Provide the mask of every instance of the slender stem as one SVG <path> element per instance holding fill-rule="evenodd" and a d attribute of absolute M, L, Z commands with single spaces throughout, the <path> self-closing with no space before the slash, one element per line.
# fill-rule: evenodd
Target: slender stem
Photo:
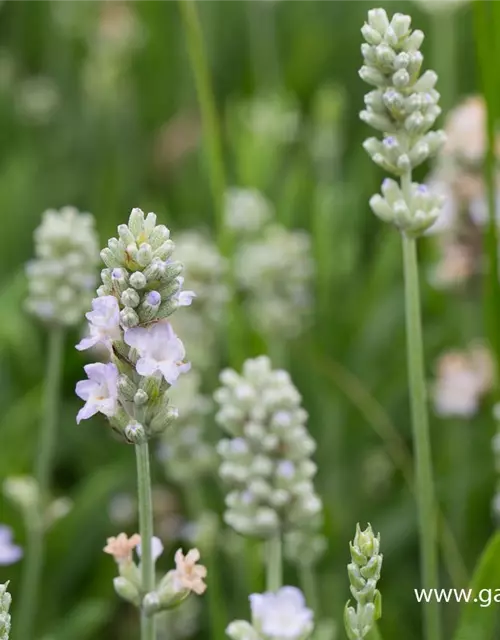
<path fill-rule="evenodd" d="M 458 92 L 458 74 L 460 67 L 458 57 L 459 50 L 457 28 L 457 11 L 453 7 L 449 11 L 445 10 L 432 12 L 431 17 L 432 38 L 430 38 L 432 45 L 431 55 L 432 59 L 431 67 L 439 76 L 440 106 L 445 114 L 454 106 Z"/>
<path fill-rule="evenodd" d="M 179 7 L 184 26 L 190 61 L 194 77 L 201 114 L 210 184 L 215 211 L 215 220 L 219 238 L 219 246 L 225 254 L 226 242 L 224 227 L 224 220 L 225 174 L 220 128 L 207 59 L 204 49 L 203 36 L 195 0 L 179 0 Z"/>
<path fill-rule="evenodd" d="M 63 360 L 64 330 L 60 327 L 52 327 L 49 336 L 49 340 L 42 425 L 39 434 L 34 474 L 38 486 L 39 496 L 38 503 L 27 520 L 27 541 L 19 601 L 18 626 L 16 637 L 20 640 L 31 640 L 37 609 L 37 598 L 43 569 L 44 555 L 44 514 L 50 491 L 51 472 L 56 439 L 59 400 Z"/>
<path fill-rule="evenodd" d="M 424 589 L 438 588 L 437 514 L 434 490 L 430 441 L 426 399 L 426 382 L 425 378 L 420 300 L 418 265 L 415 239 L 403 234 L 403 245 L 405 288 L 405 299 L 409 384 L 416 471 L 415 473 L 420 543 L 422 582 Z M 439 640 L 441 636 L 438 604 L 436 600 L 424 608 L 424 628 L 426 640 Z M 410 201 L 411 172 L 402 177 L 402 189 L 406 200 Z"/>
<path fill-rule="evenodd" d="M 141 571 L 142 587 L 144 594 L 155 589 L 155 569 L 152 554 L 153 518 L 149 452 L 148 442 L 135 445 L 136 455 L 138 486 L 139 518 L 139 524 L 141 539 Z M 155 623 L 154 616 L 147 616 L 141 611 L 141 640 L 155 640 Z"/>
<path fill-rule="evenodd" d="M 494 390 L 495 399 L 499 400 L 500 392 L 499 384 L 500 366 L 500 334 L 498 330 L 500 319 L 500 285 L 498 277 L 499 265 L 496 202 L 496 119 L 498 112 L 498 74 L 497 65 L 491 62 L 498 58 L 498 25 L 500 21 L 500 8 L 496 3 L 482 1 L 474 3 L 474 11 L 478 60 L 486 106 L 486 124 L 487 146 L 484 168 L 484 174 L 489 215 L 488 224 L 485 230 L 485 243 L 488 265 L 485 276 L 484 289 L 484 296 L 486 327 L 486 333 L 495 358 L 496 370 L 496 378 Z"/>
<path fill-rule="evenodd" d="M 204 44 L 201 26 L 195 0 L 179 0 L 179 7 L 184 27 L 189 56 L 195 82 L 198 101 L 201 113 L 206 159 L 214 210 L 214 216 L 219 250 L 230 262 L 234 253 L 232 249 L 233 240 L 224 223 L 224 210 L 226 183 L 222 139 L 214 94 Z M 239 368 L 245 359 L 244 346 L 245 319 L 238 306 L 236 297 L 230 294 L 237 288 L 234 279 L 234 270 L 231 266 L 226 273 L 226 283 L 229 293 L 228 314 L 230 318 L 227 324 L 229 362 L 234 368 Z"/>
<path fill-rule="evenodd" d="M 308 606 L 313 610 L 317 619 L 319 619 L 321 614 L 316 581 L 314 573 L 313 566 L 309 564 L 310 565 L 301 565 L 299 572 L 300 583 Z"/>
<path fill-rule="evenodd" d="M 223 638 L 227 624 L 228 616 L 226 609 L 222 584 L 221 581 L 221 563 L 219 560 L 217 548 L 211 540 L 210 543 L 205 546 L 200 547 L 202 556 L 202 562 L 207 568 L 207 593 L 210 627 L 210 636 L 213 638 Z M 185 484 L 185 497 L 187 505 L 189 517 L 194 522 L 202 516 L 203 512 L 207 510 L 204 496 L 203 487 L 199 480 L 196 478 Z"/>
<path fill-rule="evenodd" d="M 282 585 L 282 548 L 281 535 L 279 534 L 266 542 L 266 587 L 267 591 L 276 592 Z"/>

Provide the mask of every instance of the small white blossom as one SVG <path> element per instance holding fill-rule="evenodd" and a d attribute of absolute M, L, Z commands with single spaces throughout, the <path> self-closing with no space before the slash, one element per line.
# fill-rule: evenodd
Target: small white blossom
<path fill-rule="evenodd" d="M 4 566 L 12 564 L 19 561 L 23 554 L 22 548 L 12 543 L 12 531 L 8 526 L 0 525 L 0 566 Z"/>
<path fill-rule="evenodd" d="M 169 384 L 174 384 L 180 374 L 190 370 L 190 364 L 183 362 L 185 351 L 182 341 L 176 336 L 169 322 L 159 322 L 148 328 L 141 327 L 129 329 L 124 333 L 124 341 L 130 346 L 136 349 L 140 357 L 136 364 L 136 371 L 143 376 L 151 376 L 159 372 Z"/>
<path fill-rule="evenodd" d="M 87 419 L 99 412 L 102 413 L 108 417 L 112 417 L 116 413 L 118 392 L 117 386 L 118 380 L 118 371 L 116 366 L 111 363 L 93 363 L 85 366 L 84 369 L 89 379 L 83 381 L 79 381 L 76 386 L 76 394 L 82 399 L 87 402 L 77 415 L 77 423 L 84 419 Z"/>
<path fill-rule="evenodd" d="M 190 306 L 194 297 L 196 297 L 196 293 L 191 290 L 182 290 L 182 286 L 184 282 L 184 276 L 178 276 L 177 280 L 181 286 L 180 290 L 176 297 L 179 306 Z"/>
<path fill-rule="evenodd" d="M 112 341 L 120 339 L 121 335 L 120 322 L 120 312 L 118 302 L 115 296 L 110 295 L 96 298 L 92 302 L 92 311 L 86 314 L 89 324 L 90 335 L 82 339 L 80 343 L 75 347 L 79 350 L 84 350 L 90 348 L 99 344 L 103 345 L 111 351 L 112 347 Z"/>
<path fill-rule="evenodd" d="M 164 548 L 163 544 L 159 538 L 154 535 L 151 540 L 151 554 L 153 562 L 156 562 L 158 558 L 162 555 Z M 137 547 L 137 553 L 139 557 L 142 557 L 142 549 L 140 541 Z"/>
<path fill-rule="evenodd" d="M 306 637 L 312 632 L 314 615 L 312 610 L 307 608 L 303 594 L 297 587 L 284 586 L 275 593 L 269 592 L 262 594 L 253 594 L 249 597 L 252 614 L 252 620 L 254 625 L 267 640 L 298 640 Z"/>

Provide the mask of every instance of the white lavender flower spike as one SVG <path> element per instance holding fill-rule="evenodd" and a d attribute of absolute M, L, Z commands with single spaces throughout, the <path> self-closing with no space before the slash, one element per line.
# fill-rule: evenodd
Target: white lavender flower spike
<path fill-rule="evenodd" d="M 224 370 L 219 377 L 223 386 L 217 390 L 214 397 L 220 407 L 216 417 L 217 421 L 232 437 L 219 442 L 218 451 L 222 459 L 219 474 L 231 489 L 226 498 L 225 521 L 241 534 L 265 538 L 275 536 L 281 532 L 307 528 L 312 520 L 321 513 L 322 504 L 314 489 L 312 480 L 316 472 L 316 466 L 310 458 L 316 446 L 305 426 L 307 414 L 301 406 L 301 397 L 285 370 L 272 370 L 269 358 L 263 356 L 244 363 L 242 376 L 232 370 Z"/>
<path fill-rule="evenodd" d="M 42 222 L 35 232 L 35 252 L 36 258 L 26 265 L 29 288 L 27 307 L 29 311 L 47 323 L 69 326 L 78 324 L 84 311 L 88 308 L 96 282 L 96 269 L 98 261 L 98 242 L 95 230 L 93 217 L 87 213 L 81 213 L 73 207 L 67 206 L 58 211 L 50 209 L 44 213 Z"/>
<path fill-rule="evenodd" d="M 393 15 L 391 22 L 383 9 L 375 9 L 368 12 L 368 21 L 361 30 L 366 42 L 361 47 L 364 63 L 359 72 L 362 79 L 375 88 L 364 96 L 366 109 L 360 112 L 360 118 L 383 135 L 381 140 L 375 137 L 365 140 L 364 147 L 374 162 L 390 174 L 400 177 L 407 175 L 416 167 L 437 153 L 445 140 L 444 131 L 430 131 L 441 112 L 438 102 L 440 95 L 435 89 L 437 75 L 432 71 L 427 71 L 420 75 L 423 58 L 420 49 L 424 36 L 420 30 L 411 31 L 411 17 L 397 13 Z M 416 183 L 410 184 L 404 190 L 399 188 L 395 182 L 386 180 L 382 188 L 382 196 L 377 194 L 370 201 L 371 208 L 383 221 L 392 223 L 408 235 L 420 235 L 435 222 L 443 203 L 440 197 L 431 195 L 427 190 Z"/>
<path fill-rule="evenodd" d="M 8 640 L 11 627 L 11 617 L 9 613 L 11 602 L 11 596 L 7 589 L 9 584 L 8 582 L 4 584 L 0 584 L 0 640 Z"/>
<path fill-rule="evenodd" d="M 297 587 L 284 586 L 275 593 L 271 592 L 260 594 L 253 594 L 249 596 L 252 616 L 252 624 L 242 620 L 238 620 L 231 623 L 226 630 L 227 635 L 234 640 L 306 640 L 312 633 L 314 626 L 314 615 L 312 610 L 307 607 L 302 593 Z"/>
<path fill-rule="evenodd" d="M 86 403 L 77 416 L 78 422 L 100 412 L 108 417 L 112 425 L 127 440 L 136 444 L 164 431 L 177 415 L 176 409 L 169 404 L 168 389 L 191 365 L 185 361 L 185 348 L 166 319 L 180 306 L 189 305 L 195 293 L 183 290 L 182 264 L 171 258 L 174 248 L 167 226 L 156 224 L 156 216 L 153 212 L 146 215 L 139 209 L 133 209 L 127 225 L 123 224 L 118 226 L 118 238 L 111 238 L 100 254 L 107 266 L 101 273 L 102 284 L 97 291 L 98 295 L 92 302 L 92 311 L 87 314 L 90 334 L 77 345 L 77 349 L 82 350 L 102 343 L 110 352 L 111 362 L 107 364 L 98 363 L 85 366 L 89 380 L 78 382 L 76 392 Z"/>

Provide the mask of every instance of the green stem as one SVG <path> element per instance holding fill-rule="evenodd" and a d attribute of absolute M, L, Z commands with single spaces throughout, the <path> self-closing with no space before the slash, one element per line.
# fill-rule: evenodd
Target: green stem
<path fill-rule="evenodd" d="M 60 327 L 54 327 L 50 330 L 43 411 L 43 420 L 39 434 L 34 476 L 38 486 L 39 496 L 38 504 L 27 519 L 27 541 L 19 601 L 18 626 L 16 637 L 20 640 L 31 640 L 37 609 L 37 600 L 43 568 L 44 556 L 44 513 L 49 497 L 52 466 L 56 440 L 58 411 L 63 360 L 64 330 Z"/>
<path fill-rule="evenodd" d="M 278 534 L 266 542 L 266 587 L 267 591 L 276 592 L 282 585 L 282 548 L 281 535 Z"/>
<path fill-rule="evenodd" d="M 201 561 L 207 568 L 207 590 L 208 608 L 210 624 L 211 638 L 223 638 L 227 624 L 228 616 L 226 609 L 223 590 L 221 582 L 221 564 L 218 557 L 217 547 L 210 540 L 210 545 L 201 548 Z M 203 493 L 203 489 L 199 481 L 195 479 L 185 485 L 185 498 L 190 519 L 194 522 L 206 511 L 206 503 Z"/>
<path fill-rule="evenodd" d="M 214 216 L 219 250 L 230 262 L 234 253 L 232 246 L 233 240 L 226 227 L 224 219 L 226 184 L 222 139 L 214 94 L 204 44 L 202 31 L 195 0 L 179 0 L 179 7 L 184 27 L 190 62 L 192 68 L 201 115 L 206 159 L 214 210 Z M 239 369 L 245 358 L 244 348 L 245 319 L 240 309 L 235 295 L 231 295 L 236 289 L 232 265 L 227 269 L 226 282 L 229 293 L 227 333 L 228 337 L 229 363 Z"/>
<path fill-rule="evenodd" d="M 428 39 L 432 42 L 432 61 L 431 68 L 438 74 L 439 80 L 440 103 L 443 113 L 447 113 L 454 105 L 458 94 L 458 70 L 460 69 L 458 57 L 457 18 L 456 11 L 452 9 L 448 11 L 436 11 L 431 14 L 432 37 Z"/>
<path fill-rule="evenodd" d="M 225 173 L 220 129 L 209 69 L 204 48 L 203 37 L 200 21 L 196 6 L 195 0 L 179 0 L 180 13 L 183 21 L 190 61 L 195 80 L 196 90 L 200 108 L 203 128 L 207 165 L 214 208 L 215 221 L 219 239 L 219 245 L 223 253 L 226 254 L 226 236 L 224 229 Z"/>
<path fill-rule="evenodd" d="M 137 469 L 139 514 L 139 524 L 141 540 L 141 573 L 142 587 L 144 594 L 153 591 L 155 587 L 155 568 L 152 554 L 153 520 L 149 451 L 148 442 L 135 445 Z M 155 621 L 154 616 L 147 616 L 141 611 L 141 640 L 155 640 Z"/>
<path fill-rule="evenodd" d="M 495 357 L 496 367 L 496 379 L 494 394 L 497 401 L 500 395 L 499 383 L 500 361 L 500 334 L 498 330 L 500 319 L 500 285 L 498 277 L 499 262 L 498 251 L 498 234 L 496 216 L 496 120 L 499 111 L 498 94 L 498 65 L 494 62 L 498 57 L 498 27 L 500 23 L 500 6 L 496 3 L 482 0 L 474 3 L 477 50 L 482 86 L 486 104 L 486 124 L 487 146 L 484 169 L 484 173 L 489 216 L 488 223 L 485 233 L 485 242 L 488 264 L 485 276 L 484 289 L 484 297 L 486 324 L 486 333 Z"/>
<path fill-rule="evenodd" d="M 403 248 L 404 264 L 408 370 L 416 471 L 415 472 L 421 559 L 422 586 L 427 589 L 438 588 L 437 517 L 436 503 L 434 492 L 432 462 L 426 399 L 426 382 L 425 378 L 421 316 L 418 266 L 416 246 L 416 240 L 403 234 Z M 424 627 L 426 640 L 441 640 L 438 602 L 434 601 L 424 608 Z M 407 173 L 402 179 L 402 188 L 406 201 L 410 202 L 411 173 Z"/>
<path fill-rule="evenodd" d="M 247 2 L 250 48 L 250 53 L 253 65 L 255 86 L 257 90 L 268 91 L 276 90 L 280 85 L 280 65 L 277 47 L 276 18 L 276 8 L 274 2 Z"/>
<path fill-rule="evenodd" d="M 310 565 L 301 565 L 299 571 L 300 582 L 307 604 L 314 612 L 317 619 L 320 619 L 320 606 L 317 587 L 313 567 Z"/>

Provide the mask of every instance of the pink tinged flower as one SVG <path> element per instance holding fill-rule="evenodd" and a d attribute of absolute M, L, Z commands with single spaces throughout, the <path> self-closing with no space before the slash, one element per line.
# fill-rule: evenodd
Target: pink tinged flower
<path fill-rule="evenodd" d="M 106 417 L 111 417 L 116 413 L 118 393 L 118 371 L 116 366 L 111 363 L 95 363 L 84 366 L 84 368 L 89 380 L 79 381 L 76 386 L 76 394 L 86 402 L 84 406 L 77 414 L 77 423 L 84 419 L 87 419 L 99 412 L 103 413 Z"/>
<path fill-rule="evenodd" d="M 4 566 L 12 564 L 19 561 L 23 554 L 22 548 L 12 543 L 12 531 L 9 526 L 0 525 L 0 566 Z"/>
<path fill-rule="evenodd" d="M 136 364 L 136 371 L 143 376 L 151 376 L 159 372 L 169 384 L 173 385 L 181 373 L 187 372 L 190 368 L 190 363 L 184 362 L 185 352 L 183 343 L 176 335 L 168 322 L 159 322 L 147 328 L 137 327 L 126 330 L 124 336 L 124 341 L 130 346 L 136 349 L 140 357 Z"/>
<path fill-rule="evenodd" d="M 186 589 L 200 595 L 204 593 L 207 587 L 204 581 L 207 575 L 207 569 L 202 565 L 195 564 L 200 560 L 200 554 L 197 548 L 191 550 L 184 556 L 182 549 L 178 549 L 175 555 L 176 568 L 173 573 L 174 575 L 174 585 L 177 590 L 181 591 Z"/>
<path fill-rule="evenodd" d="M 89 329 L 90 335 L 82 340 L 76 347 L 79 350 L 84 350 L 101 343 L 111 350 L 113 340 L 119 340 L 121 336 L 120 321 L 120 314 L 118 302 L 115 297 L 110 295 L 96 298 L 92 302 L 92 311 L 85 314 L 89 322 Z"/>
<path fill-rule="evenodd" d="M 139 534 L 134 534 L 129 538 L 125 533 L 121 533 L 116 537 L 111 537 L 107 539 L 107 543 L 103 550 L 106 553 L 112 555 L 117 563 L 124 563 L 132 561 L 132 550 L 139 545 L 141 539 Z"/>
<path fill-rule="evenodd" d="M 254 626 L 258 628 L 266 639 L 295 640 L 306 637 L 313 629 L 313 611 L 306 607 L 304 596 L 298 588 L 292 587 L 282 587 L 275 593 L 267 592 L 263 594 L 253 594 L 249 596 Z"/>

